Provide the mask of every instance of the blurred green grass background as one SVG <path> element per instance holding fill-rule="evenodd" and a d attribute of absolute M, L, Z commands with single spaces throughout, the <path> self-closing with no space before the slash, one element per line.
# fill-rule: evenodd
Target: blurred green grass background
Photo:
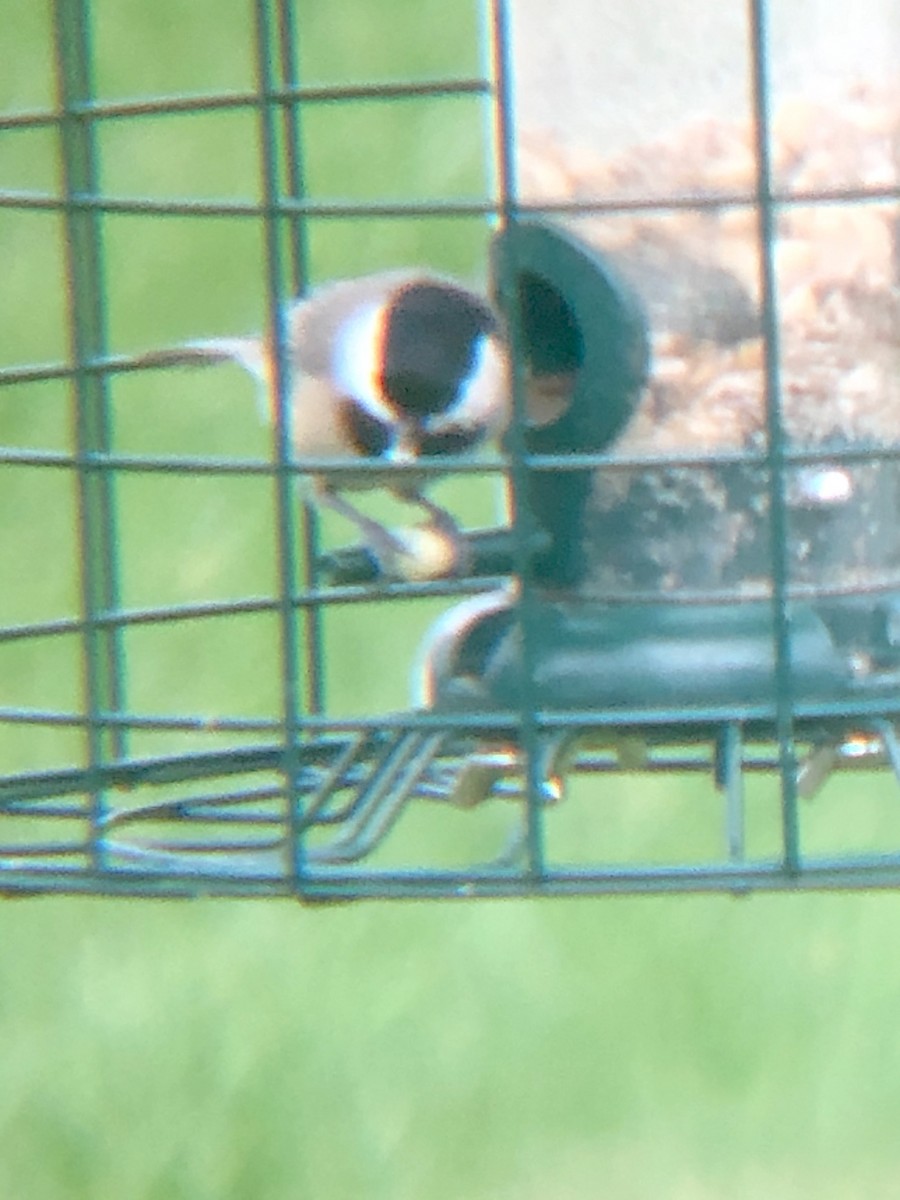
<path fill-rule="evenodd" d="M 278 903 L 44 900 L 0 907 L 0 1195 L 31 1200 L 358 1198 L 457 1200 L 841 1199 L 896 1196 L 896 1131 L 900 1114 L 900 1056 L 892 1027 L 898 1001 L 898 897 L 877 895 L 378 905 L 307 911 Z M 265 310 L 261 228 L 254 220 L 110 217 L 105 222 L 110 350 L 125 353 L 199 334 L 252 330 Z M 271 497 L 265 481 L 127 476 L 120 483 L 123 602 L 132 606 L 265 593 L 275 585 Z M 479 195 L 484 187 L 483 113 L 473 99 L 313 110 L 305 120 L 310 188 L 319 196 Z M 117 98 L 253 86 L 252 8 L 246 0 L 94 0 L 98 96 Z M 301 59 L 308 83 L 470 74 L 481 62 L 479 5 L 468 0 L 298 0 Z M 249 618 L 129 632 L 129 701 L 139 712 L 278 712 L 277 631 L 272 619 Z M 100 132 L 103 186 L 110 194 L 256 198 L 258 153 L 252 113 L 107 122 Z M 66 472 L 4 467 L 0 481 L 1 621 L 36 620 L 79 611 L 73 481 Z M 245 380 L 223 375 L 120 377 L 112 387 L 118 447 L 139 452 L 265 455 L 268 445 Z M 717 802 L 694 782 L 629 780 L 586 786 L 547 823 L 562 852 L 582 843 L 650 861 L 719 850 L 695 840 Z M 57 216 L 0 209 L 0 364 L 62 360 L 66 354 L 63 242 Z M 437 605 L 345 612 L 328 619 L 329 708 L 341 712 L 385 710 L 406 702 L 405 663 Z M 478 279 L 486 230 L 476 221 L 320 222 L 308 231 L 316 279 L 421 260 Z M 49 5 L 0 0 L 0 110 L 49 107 L 54 97 Z M 81 699 L 79 646 L 67 639 L 2 647 L 0 703 L 78 709 Z M 834 782 L 802 817 L 816 849 L 875 845 L 895 832 L 884 781 Z M 16 446 L 69 447 L 72 437 L 67 388 L 48 384 L 0 388 L 0 438 Z M 38 130 L 0 133 L 0 187 L 56 187 L 55 135 Z M 26 727 L 0 730 L 3 771 L 79 761 L 84 749 L 73 734 Z M 430 834 L 461 848 L 481 833 L 500 835 L 508 813 L 415 814 L 400 840 L 408 854 Z M 760 853 L 778 836 L 775 787 L 752 786 L 750 844 Z M 494 500 L 489 484 L 453 496 L 464 516 L 483 516 Z M 194 745 L 190 737 L 136 735 L 135 753 Z"/>

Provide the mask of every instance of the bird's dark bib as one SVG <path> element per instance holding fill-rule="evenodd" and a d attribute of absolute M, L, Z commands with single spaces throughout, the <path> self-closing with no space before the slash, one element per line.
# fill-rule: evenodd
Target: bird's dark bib
<path fill-rule="evenodd" d="M 339 402 L 339 419 L 348 442 L 360 456 L 378 457 L 386 453 L 393 441 L 393 431 L 389 424 L 378 419 L 352 399 L 348 397 Z"/>
<path fill-rule="evenodd" d="M 462 454 L 475 447 L 481 440 L 482 432 L 478 429 L 455 427 L 432 433 L 422 431 L 418 445 L 420 454 L 427 457 L 434 456 Z"/>

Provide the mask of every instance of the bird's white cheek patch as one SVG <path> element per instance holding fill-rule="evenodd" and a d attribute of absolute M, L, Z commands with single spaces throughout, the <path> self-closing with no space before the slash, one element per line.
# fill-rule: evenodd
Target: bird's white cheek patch
<path fill-rule="evenodd" d="M 379 382 L 382 364 L 387 312 L 384 303 L 362 308 L 348 318 L 335 339 L 332 367 L 334 381 L 339 393 L 355 400 L 373 416 L 382 421 L 392 422 L 396 415 L 385 401 Z"/>
<path fill-rule="evenodd" d="M 489 432 L 499 431 L 507 424 L 510 408 L 510 387 L 507 360 L 494 337 L 483 335 L 477 341 L 472 369 L 460 386 L 456 401 L 445 413 L 429 421 L 429 428 L 437 433 L 444 427 L 462 426 L 468 428 L 482 427 Z"/>

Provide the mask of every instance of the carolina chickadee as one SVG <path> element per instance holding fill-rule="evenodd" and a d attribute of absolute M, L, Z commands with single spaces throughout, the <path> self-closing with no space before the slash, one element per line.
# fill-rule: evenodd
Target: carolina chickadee
<path fill-rule="evenodd" d="M 328 283 L 292 304 L 286 314 L 286 391 L 290 404 L 290 430 L 294 452 L 302 459 L 380 459 L 387 470 L 312 474 L 317 503 L 336 511 L 355 524 L 386 574 L 409 578 L 450 574 L 463 568 L 465 555 L 461 536 L 452 515 L 422 494 L 429 476 L 390 469 L 423 458 L 466 453 L 505 430 L 511 414 L 511 383 L 506 347 L 499 320 L 487 301 L 457 282 L 427 270 L 404 269 Z M 206 339 L 145 356 L 156 365 L 198 365 L 234 361 L 259 380 L 267 408 L 274 421 L 277 408 L 273 346 L 268 335 Z M 404 534 L 389 530 L 361 512 L 342 492 L 381 487 L 424 510 L 429 523 Z"/>

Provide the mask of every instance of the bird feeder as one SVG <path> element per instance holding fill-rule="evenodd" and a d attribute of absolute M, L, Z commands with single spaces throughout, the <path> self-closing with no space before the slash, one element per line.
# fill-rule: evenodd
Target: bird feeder
<path fill-rule="evenodd" d="M 85 686 L 80 700 L 25 705 L 7 668 L 6 728 L 69 730 L 79 741 L 47 762 L 38 754 L 0 781 L 0 889 L 12 893 L 293 896 L 308 901 L 899 885 L 900 544 L 894 518 L 900 485 L 900 217 L 900 97 L 893 82 L 900 8 L 894 0 L 865 0 L 850 26 L 835 0 L 733 5 L 639 1 L 615 10 L 583 0 L 492 0 L 481 8 L 482 75 L 312 84 L 298 74 L 288 0 L 256 0 L 255 91 L 209 99 L 196 112 L 243 106 L 259 123 L 261 197 L 256 205 L 142 200 L 133 217 L 162 208 L 199 222 L 226 214 L 260 222 L 269 321 L 310 276 L 308 233 L 318 220 L 478 220 L 484 237 L 486 286 L 508 332 L 515 417 L 497 458 L 440 465 L 463 480 L 490 474 L 505 492 L 505 516 L 468 531 L 470 574 L 427 581 L 385 580 L 365 547 L 323 545 L 317 516 L 297 503 L 295 481 L 305 470 L 276 421 L 268 457 L 131 453 L 117 445 L 111 390 L 149 360 L 108 351 L 100 220 L 129 203 L 100 189 L 94 133 L 105 119 L 124 129 L 180 106 L 154 96 L 103 104 L 93 92 L 89 0 L 54 6 L 59 112 L 0 115 L 7 127 L 51 127 L 58 133 L 65 195 L 9 200 L 61 214 L 67 233 L 71 347 L 67 363 L 3 366 L 2 388 L 59 380 L 71 389 L 77 445 L 6 448 L 5 463 L 71 472 L 79 498 L 78 607 L 45 620 L 10 619 L 0 626 L 0 652 L 33 651 L 60 637 L 78 644 Z M 120 480 L 152 472 L 268 487 L 272 574 L 235 597 L 125 605 Z M 347 200 L 317 194 L 300 169 L 312 151 L 311 114 L 383 102 L 476 105 L 491 175 L 480 196 Z M 188 620 L 197 631 L 259 615 L 271 623 L 276 698 L 261 718 L 224 699 L 221 708 L 144 711 L 129 693 L 129 670 L 141 672 L 140 634 Z M 391 657 L 391 700 L 364 712 L 329 707 L 330 667 L 343 639 L 355 638 L 354 669 L 362 681 L 390 626 L 407 638 Z"/>

